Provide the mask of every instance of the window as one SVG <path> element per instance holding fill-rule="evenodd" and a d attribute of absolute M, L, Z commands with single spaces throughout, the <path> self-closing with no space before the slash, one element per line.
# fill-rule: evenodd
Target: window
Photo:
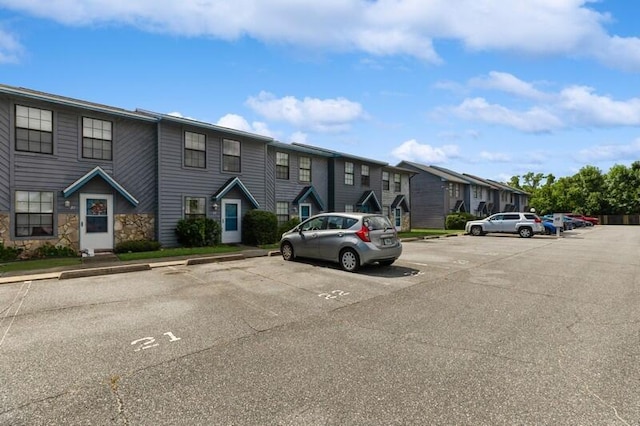
<path fill-rule="evenodd" d="M 286 153 L 276 152 L 276 179 L 289 179 L 289 155 Z"/>
<path fill-rule="evenodd" d="M 185 218 L 187 219 L 206 218 L 206 201 L 204 197 L 185 197 Z"/>
<path fill-rule="evenodd" d="M 345 172 L 344 181 L 345 185 L 354 185 L 354 164 L 350 162 L 345 162 Z"/>
<path fill-rule="evenodd" d="M 481 187 L 476 185 L 477 186 L 473 186 L 473 190 L 474 196 L 475 199 L 482 198 L 482 192 L 483 192 Z"/>
<path fill-rule="evenodd" d="M 16 151 L 22 151 L 53 154 L 53 146 L 52 111 L 16 105 Z"/>
<path fill-rule="evenodd" d="M 311 182 L 311 157 L 300 157 L 299 162 L 299 180 L 303 182 Z"/>
<path fill-rule="evenodd" d="M 345 205 L 345 207 L 344 211 L 347 212 L 354 212 L 354 206 L 352 205 Z"/>
<path fill-rule="evenodd" d="M 401 192 L 401 176 L 399 173 L 395 173 L 394 176 L 394 192 Z"/>
<path fill-rule="evenodd" d="M 241 160 L 240 153 L 240 141 L 224 139 L 223 142 L 223 171 L 236 172 L 241 172 L 240 161 Z"/>
<path fill-rule="evenodd" d="M 368 186 L 370 185 L 369 166 L 367 165 L 361 165 L 361 185 L 364 186 Z"/>
<path fill-rule="evenodd" d="M 54 197 L 53 192 L 16 191 L 16 200 L 15 204 L 16 222 L 15 233 L 16 237 L 45 236 L 53 236 L 53 215 Z"/>
<path fill-rule="evenodd" d="M 389 172 L 383 171 L 382 174 L 383 190 L 389 190 L 390 186 L 389 185 Z"/>
<path fill-rule="evenodd" d="M 276 203 L 276 213 L 278 224 L 280 225 L 288 221 L 289 219 L 289 203 L 285 201 L 285 202 L 280 201 Z"/>
<path fill-rule="evenodd" d="M 206 139 L 204 134 L 189 132 L 185 132 L 184 147 L 184 165 L 187 167 L 202 168 L 206 168 Z"/>
<path fill-rule="evenodd" d="M 84 117 L 83 118 L 83 124 L 82 157 L 86 158 L 108 160 L 112 160 L 112 122 Z"/>

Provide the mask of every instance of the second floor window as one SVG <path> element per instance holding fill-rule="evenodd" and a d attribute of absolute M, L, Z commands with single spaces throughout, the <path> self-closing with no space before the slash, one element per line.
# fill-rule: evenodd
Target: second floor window
<path fill-rule="evenodd" d="M 85 117 L 83 117 L 83 122 L 82 157 L 84 158 L 108 160 L 112 160 L 112 122 Z"/>
<path fill-rule="evenodd" d="M 185 219 L 206 218 L 206 201 L 204 197 L 185 197 Z"/>
<path fill-rule="evenodd" d="M 370 185 L 369 166 L 367 165 L 361 165 L 361 185 L 364 186 L 368 186 Z"/>
<path fill-rule="evenodd" d="M 276 155 L 276 178 L 281 179 L 289 179 L 289 156 L 287 153 L 277 152 Z"/>
<path fill-rule="evenodd" d="M 395 173 L 397 174 L 394 174 L 394 191 L 397 192 L 401 192 L 401 176 L 399 173 Z"/>
<path fill-rule="evenodd" d="M 344 181 L 345 185 L 354 185 L 354 164 L 350 162 L 345 162 L 345 170 Z"/>
<path fill-rule="evenodd" d="M 311 182 L 311 158 L 307 157 L 299 157 L 299 180 L 302 182 Z"/>
<path fill-rule="evenodd" d="M 241 172 L 241 157 L 240 142 L 235 140 L 223 139 L 223 171 L 234 172 Z"/>
<path fill-rule="evenodd" d="M 382 174 L 382 178 L 383 190 L 389 190 L 390 188 L 389 172 L 383 171 Z"/>
<path fill-rule="evenodd" d="M 52 111 L 35 108 L 16 105 L 16 151 L 22 151 L 53 154 L 53 116 Z"/>
<path fill-rule="evenodd" d="M 184 163 L 185 167 L 206 168 L 206 139 L 204 134 L 189 132 L 185 132 L 184 153 Z"/>

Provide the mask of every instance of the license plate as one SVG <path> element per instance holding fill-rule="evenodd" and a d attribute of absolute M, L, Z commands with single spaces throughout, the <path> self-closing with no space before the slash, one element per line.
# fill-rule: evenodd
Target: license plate
<path fill-rule="evenodd" d="M 384 246 L 389 245 L 393 245 L 394 243 L 393 239 L 389 238 L 383 238 L 382 241 Z"/>

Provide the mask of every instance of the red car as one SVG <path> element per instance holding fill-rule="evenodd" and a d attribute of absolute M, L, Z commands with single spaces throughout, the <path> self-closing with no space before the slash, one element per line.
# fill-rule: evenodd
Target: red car
<path fill-rule="evenodd" d="M 563 214 L 566 216 L 583 220 L 589 222 L 594 225 L 600 224 L 599 223 L 599 219 L 594 217 L 585 216 L 580 214 L 566 213 L 568 214 Z"/>

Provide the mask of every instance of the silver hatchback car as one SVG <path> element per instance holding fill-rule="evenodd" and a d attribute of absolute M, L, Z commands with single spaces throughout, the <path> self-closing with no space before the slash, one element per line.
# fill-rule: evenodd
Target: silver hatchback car
<path fill-rule="evenodd" d="M 280 249 L 284 260 L 293 260 L 297 257 L 308 258 L 337 262 L 346 271 L 353 272 L 363 265 L 377 262 L 381 265 L 386 266 L 390 265 L 402 254 L 402 246 L 395 229 L 387 217 L 379 214 L 365 213 L 343 213 L 336 212 L 319 214 L 308 219 L 283 234 L 280 243 Z"/>

